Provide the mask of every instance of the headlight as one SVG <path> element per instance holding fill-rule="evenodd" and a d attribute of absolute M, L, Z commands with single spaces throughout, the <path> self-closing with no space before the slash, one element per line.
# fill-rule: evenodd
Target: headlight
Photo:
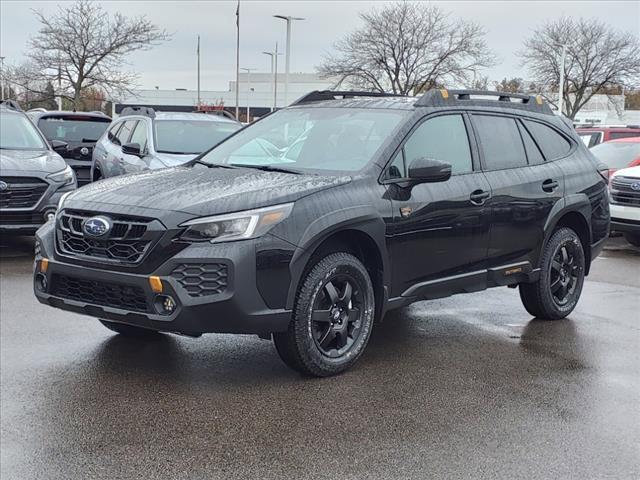
<path fill-rule="evenodd" d="M 47 178 L 57 183 L 62 183 L 63 185 L 67 185 L 71 184 L 75 182 L 75 175 L 71 167 L 67 165 L 66 168 L 59 172 L 54 173 L 47 176 Z"/>
<path fill-rule="evenodd" d="M 293 203 L 216 216 L 199 218 L 183 223 L 180 227 L 188 227 L 181 237 L 182 240 L 193 242 L 209 241 L 213 243 L 217 242 L 247 239 L 259 237 L 267 232 L 276 225 L 288 217 L 293 207 Z"/>

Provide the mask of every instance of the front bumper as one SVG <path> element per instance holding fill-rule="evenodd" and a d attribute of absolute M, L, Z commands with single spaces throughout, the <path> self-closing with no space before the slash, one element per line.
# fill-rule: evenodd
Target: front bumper
<path fill-rule="evenodd" d="M 612 203 L 610 204 L 611 224 L 611 230 L 614 231 L 634 233 L 640 233 L 640 207 L 636 206 L 629 206 Z"/>
<path fill-rule="evenodd" d="M 282 309 L 269 309 L 259 293 L 256 284 L 255 242 L 251 240 L 220 244 L 195 244 L 189 246 L 164 263 L 152 273 L 143 275 L 102 269 L 89 268 L 56 259 L 53 253 L 53 225 L 47 225 L 36 234 L 37 246 L 34 279 L 34 292 L 39 302 L 58 308 L 99 318 L 156 330 L 195 335 L 206 333 L 231 333 L 264 334 L 286 330 L 291 318 L 291 311 Z M 94 282 L 142 291 L 148 311 L 136 311 L 104 304 L 104 295 L 100 303 L 88 298 L 70 298 L 57 292 L 56 282 L 63 277 L 76 279 L 81 282 Z M 172 274 L 179 266 L 205 264 L 226 264 L 227 280 L 224 292 L 198 297 L 192 296 Z M 170 295 L 178 305 L 171 315 L 160 314 L 156 306 L 158 294 L 153 292 L 149 283 L 149 275 L 160 276 L 163 286 L 162 295 Z M 43 257 L 49 260 L 45 274 L 40 271 L 40 261 Z M 40 274 L 46 278 L 46 288 L 42 290 Z"/>

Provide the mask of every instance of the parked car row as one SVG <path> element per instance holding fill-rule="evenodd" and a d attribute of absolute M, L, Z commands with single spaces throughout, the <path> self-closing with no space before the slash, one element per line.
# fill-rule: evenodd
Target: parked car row
<path fill-rule="evenodd" d="M 224 116 L 198 113 L 157 113 L 146 107 L 126 108 L 115 122 L 102 112 L 78 112 L 35 110 L 24 113 L 14 101 L 3 101 L 0 105 L 0 146 L 2 154 L 0 166 L 0 231 L 27 234 L 32 233 L 48 219 L 53 217 L 61 194 L 99 179 L 134 172 L 178 165 L 187 162 L 241 128 L 241 123 Z"/>

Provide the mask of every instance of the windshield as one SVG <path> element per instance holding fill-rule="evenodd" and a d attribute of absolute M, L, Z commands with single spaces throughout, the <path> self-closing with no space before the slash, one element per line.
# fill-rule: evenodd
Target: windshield
<path fill-rule="evenodd" d="M 209 149 L 242 127 L 241 125 L 231 122 L 203 120 L 158 120 L 154 122 L 154 133 L 156 141 L 156 152 L 161 153 L 186 154 L 199 154 Z"/>
<path fill-rule="evenodd" d="M 69 143 L 96 142 L 104 132 L 110 124 L 110 120 L 106 116 L 104 119 L 91 117 L 84 117 L 74 116 L 72 117 L 44 117 L 39 120 L 38 126 L 48 140 L 60 140 Z"/>
<path fill-rule="evenodd" d="M 215 164 L 250 165 L 272 166 L 302 171 L 330 170 L 352 172 L 360 170 L 369 163 L 407 113 L 397 110 L 385 110 L 342 108 L 294 108 L 281 111 L 267 117 L 246 128 L 205 155 L 201 160 Z"/>
<path fill-rule="evenodd" d="M 640 158 L 640 143 L 628 142 L 608 142 L 597 145 L 590 150 L 599 160 L 605 163 L 608 167 L 617 169 L 629 166 L 635 159 Z"/>
<path fill-rule="evenodd" d="M 0 113 L 0 149 L 28 150 L 44 150 L 48 148 L 44 141 L 37 131 L 33 124 L 24 116 L 20 114 L 10 113 Z"/>

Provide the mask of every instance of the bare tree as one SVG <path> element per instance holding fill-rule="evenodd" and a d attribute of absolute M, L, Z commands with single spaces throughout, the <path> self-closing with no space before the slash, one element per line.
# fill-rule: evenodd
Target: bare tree
<path fill-rule="evenodd" d="M 494 82 L 494 86 L 495 90 L 502 92 L 511 93 L 523 93 L 524 89 L 523 80 L 515 77 L 510 79 L 504 78 L 499 82 Z"/>
<path fill-rule="evenodd" d="M 454 82 L 465 84 L 480 69 L 492 65 L 495 61 L 484 40 L 484 30 L 477 24 L 460 20 L 452 20 L 439 7 L 409 2 L 397 2 L 359 15 L 364 25 L 335 44 L 337 54 L 325 57 L 318 70 L 322 77 L 334 77 L 358 87 L 381 92 L 389 91 L 400 94 L 416 93 L 438 85 Z"/>
<path fill-rule="evenodd" d="M 57 14 L 52 16 L 38 11 L 33 11 L 41 25 L 37 35 L 30 40 L 30 50 L 28 54 L 30 74 L 41 80 L 51 82 L 62 87 L 62 94 L 71 99 L 76 109 L 81 105 L 82 92 L 90 88 L 98 88 L 112 95 L 117 95 L 130 92 L 136 81 L 136 75 L 124 70 L 126 56 L 134 51 L 147 50 L 161 41 L 168 40 L 171 36 L 143 17 L 128 18 L 117 12 L 112 16 L 103 11 L 101 6 L 89 0 L 79 0 L 69 6 L 59 7 Z"/>
<path fill-rule="evenodd" d="M 631 33 L 617 31 L 596 19 L 577 19 L 564 17 L 548 23 L 533 32 L 533 36 L 524 42 L 524 47 L 520 53 L 523 65 L 528 67 L 531 75 L 535 81 L 540 94 L 544 95 L 552 105 L 557 106 L 557 93 L 559 89 L 561 55 L 562 45 L 566 45 L 567 52 L 564 70 L 563 113 L 572 120 L 580 110 L 595 94 L 604 93 L 608 88 L 638 83 L 640 72 L 640 43 L 637 36 Z"/>

